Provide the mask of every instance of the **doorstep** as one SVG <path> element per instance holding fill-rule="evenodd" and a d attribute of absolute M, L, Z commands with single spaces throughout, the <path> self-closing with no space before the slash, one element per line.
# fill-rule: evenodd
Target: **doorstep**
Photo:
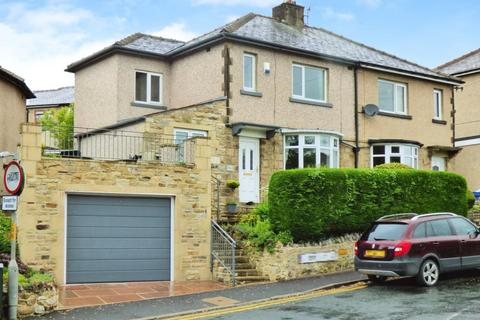
<path fill-rule="evenodd" d="M 221 290 L 230 287 L 215 281 L 157 281 L 153 282 L 140 282 L 118 283 L 86 284 L 60 286 L 58 290 L 59 294 L 59 303 L 58 310 L 64 310 L 90 306 L 98 306 L 110 304 L 139 301 L 153 299 L 179 296 L 212 291 Z"/>

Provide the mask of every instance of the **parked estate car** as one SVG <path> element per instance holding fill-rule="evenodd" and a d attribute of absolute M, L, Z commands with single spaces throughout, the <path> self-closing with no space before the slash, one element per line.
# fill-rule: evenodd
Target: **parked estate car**
<path fill-rule="evenodd" d="M 437 213 L 418 215 L 409 213 L 384 216 L 374 222 L 355 245 L 355 255 L 354 262 L 355 268 L 358 272 L 368 275 L 369 279 L 375 282 L 384 281 L 387 277 L 408 276 L 416 277 L 419 284 L 423 286 L 434 286 L 438 281 L 441 273 L 476 268 L 480 267 L 480 232 L 477 226 L 469 220 L 453 213 Z"/>

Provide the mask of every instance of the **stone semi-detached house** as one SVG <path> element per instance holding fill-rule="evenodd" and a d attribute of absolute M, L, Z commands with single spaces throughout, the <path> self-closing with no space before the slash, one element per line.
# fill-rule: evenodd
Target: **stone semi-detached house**
<path fill-rule="evenodd" d="M 480 119 L 480 48 L 440 66 L 437 69 L 442 72 L 459 78 L 464 81 L 464 85 L 458 86 L 454 92 L 455 110 L 455 127 L 454 136 L 455 146 L 463 149 L 461 153 L 455 158 L 455 171 L 465 176 L 471 190 L 476 190 L 480 189 L 480 166 L 478 161 L 480 154 L 480 131 L 479 127 Z"/>
<path fill-rule="evenodd" d="M 25 109 L 26 99 L 35 97 L 22 78 L 4 68 L 0 67 L 0 152 L 3 151 L 16 152 L 18 144 L 20 143 L 20 124 L 25 122 Z"/>
<path fill-rule="evenodd" d="M 230 196 L 225 186 L 226 179 L 239 179 L 238 199 L 245 207 L 264 200 L 270 176 L 276 170 L 307 167 L 372 167 L 381 163 L 402 162 L 415 168 L 445 170 L 450 168 L 450 160 L 458 150 L 452 146 L 452 96 L 454 88 L 461 81 L 327 31 L 303 24 L 304 8 L 290 1 L 274 7 L 272 17 L 249 14 L 186 43 L 137 33 L 68 66 L 67 71 L 75 73 L 75 126 L 83 129 L 76 131 L 74 155 L 83 159 L 41 158 L 39 133 L 26 130 L 25 144 L 32 159 L 27 164 L 32 172 L 24 204 L 31 216 L 24 217 L 27 224 L 22 251 L 27 260 L 55 270 L 59 283 L 156 280 L 210 279 L 210 219 Z M 216 200 L 212 176 L 219 180 L 222 188 L 219 207 Z M 49 246 L 37 244 L 43 239 Z"/>

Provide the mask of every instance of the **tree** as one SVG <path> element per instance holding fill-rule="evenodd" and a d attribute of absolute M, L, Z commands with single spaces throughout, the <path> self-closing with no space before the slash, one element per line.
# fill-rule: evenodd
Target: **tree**
<path fill-rule="evenodd" d="M 74 105 L 72 104 L 69 106 L 60 108 L 52 109 L 48 111 L 40 118 L 40 122 L 42 126 L 42 129 L 50 134 L 57 148 L 66 150 L 73 149 L 74 141 L 74 131 L 73 127 L 74 123 Z"/>

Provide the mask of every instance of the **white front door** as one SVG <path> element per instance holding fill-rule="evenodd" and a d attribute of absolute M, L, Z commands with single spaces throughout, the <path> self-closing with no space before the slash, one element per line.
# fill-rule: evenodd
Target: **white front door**
<path fill-rule="evenodd" d="M 446 169 L 446 160 L 444 157 L 432 156 L 431 159 L 431 167 L 433 171 L 445 171 Z"/>
<path fill-rule="evenodd" d="M 250 202 L 259 203 L 259 189 L 260 185 L 259 178 L 259 138 L 254 138 L 240 137 L 239 144 L 239 192 L 240 202 Z"/>

